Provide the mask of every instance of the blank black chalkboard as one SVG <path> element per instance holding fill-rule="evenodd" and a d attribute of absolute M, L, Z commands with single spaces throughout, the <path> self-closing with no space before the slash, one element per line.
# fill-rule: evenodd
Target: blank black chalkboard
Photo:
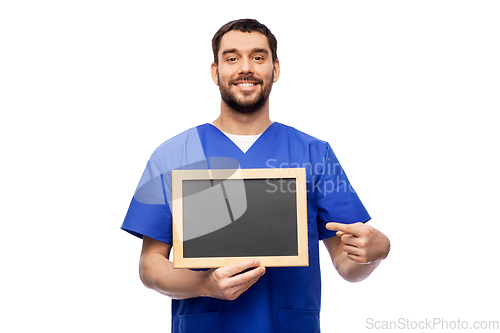
<path fill-rule="evenodd" d="M 173 249 L 174 267 L 200 268 L 218 267 L 252 258 L 258 258 L 263 266 L 308 266 L 307 234 L 307 217 L 305 168 L 293 168 L 291 169 L 249 169 L 227 170 L 174 170 L 173 175 L 173 220 L 174 240 Z"/>

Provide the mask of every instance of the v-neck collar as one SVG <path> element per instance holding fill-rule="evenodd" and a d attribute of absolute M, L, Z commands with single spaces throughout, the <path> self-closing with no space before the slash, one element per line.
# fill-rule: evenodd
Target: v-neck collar
<path fill-rule="evenodd" d="M 232 146 L 241 154 L 245 156 L 246 156 L 250 153 L 249 152 L 253 151 L 255 146 L 259 144 L 262 140 L 262 137 L 267 136 L 266 133 L 270 132 L 270 129 L 278 122 L 273 122 L 272 124 L 267 127 L 265 131 L 261 133 L 261 134 L 253 144 L 248 148 L 246 152 L 243 152 L 227 135 L 214 125 L 211 123 L 207 123 L 207 124 L 212 126 L 217 132 L 225 138 L 225 140 L 229 141 Z"/>

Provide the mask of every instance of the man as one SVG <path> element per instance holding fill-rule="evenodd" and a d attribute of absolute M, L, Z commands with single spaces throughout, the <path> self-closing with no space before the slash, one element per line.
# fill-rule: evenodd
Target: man
<path fill-rule="evenodd" d="M 343 278 L 352 282 L 364 280 L 388 254 L 390 246 L 388 238 L 379 231 L 363 223 L 371 219 L 357 195 L 352 189 L 333 152 L 328 144 L 288 126 L 269 120 L 269 97 L 273 83 L 278 80 L 280 72 L 276 39 L 267 27 L 254 20 L 245 19 L 230 22 L 219 29 L 213 39 L 214 62 L 211 67 L 211 75 L 221 94 L 220 116 L 211 124 L 205 124 L 189 130 L 164 143 L 152 154 L 121 228 L 144 239 L 140 263 L 140 278 L 146 286 L 172 298 L 172 332 L 287 332 L 319 332 L 320 289 L 319 240 L 323 241 L 330 254 L 334 266 Z M 201 271 L 185 269 L 174 269 L 169 257 L 172 241 L 171 216 L 171 170 L 189 165 L 192 169 L 205 163 L 208 168 L 217 168 L 212 162 L 214 157 L 226 157 L 236 160 L 241 168 L 260 168 L 297 165 L 306 167 L 307 179 L 309 267 L 261 267 L 258 260 L 250 259 L 234 265 Z M 326 191 L 322 184 L 338 185 L 335 191 Z"/>

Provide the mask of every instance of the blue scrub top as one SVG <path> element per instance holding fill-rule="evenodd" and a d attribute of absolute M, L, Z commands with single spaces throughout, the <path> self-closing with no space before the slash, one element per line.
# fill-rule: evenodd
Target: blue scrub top
<path fill-rule="evenodd" d="M 224 133 L 211 124 L 205 124 L 189 130 L 167 141 L 155 150 L 150 159 L 137 188 L 122 226 L 123 230 L 141 238 L 143 235 L 172 245 L 171 182 L 171 169 L 227 168 L 229 161 L 234 161 L 242 168 L 278 168 L 305 167 L 307 179 L 307 198 L 309 267 L 268 267 L 265 274 L 248 290 L 233 302 L 204 297 L 181 300 L 172 300 L 172 333 L 207 332 L 227 333 L 242 332 L 274 333 L 278 332 L 291 333 L 320 332 L 319 316 L 321 297 L 321 288 L 319 258 L 319 240 L 335 236 L 335 232 L 326 229 L 325 224 L 332 221 L 344 223 L 367 222 L 370 217 L 348 180 L 329 144 L 283 124 L 274 122 L 244 154 Z"/>

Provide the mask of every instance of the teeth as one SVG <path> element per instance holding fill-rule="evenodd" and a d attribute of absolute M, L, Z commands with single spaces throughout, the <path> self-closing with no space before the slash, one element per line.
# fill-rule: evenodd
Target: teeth
<path fill-rule="evenodd" d="M 245 87 L 249 87 L 254 86 L 254 83 L 240 83 L 236 85 L 238 86 Z"/>

